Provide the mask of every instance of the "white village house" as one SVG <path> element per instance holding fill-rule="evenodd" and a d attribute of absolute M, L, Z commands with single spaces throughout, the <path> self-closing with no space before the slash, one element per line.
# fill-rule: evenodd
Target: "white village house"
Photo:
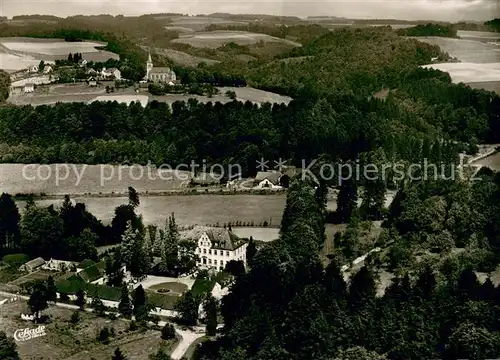
<path fill-rule="evenodd" d="M 231 261 L 242 261 L 245 266 L 247 265 L 246 258 L 246 250 L 248 245 L 247 241 L 236 236 L 230 229 L 222 228 L 213 228 L 198 226 L 182 234 L 183 238 L 197 241 L 196 253 L 199 257 L 198 266 L 202 268 L 212 268 L 218 271 L 224 270 L 227 263 Z"/>
<path fill-rule="evenodd" d="M 51 258 L 50 260 L 44 263 L 41 267 L 41 269 L 45 270 L 56 271 L 72 271 L 72 269 L 76 269 L 76 267 L 77 263 L 69 261 L 53 259 Z"/>
<path fill-rule="evenodd" d="M 97 86 L 97 82 L 95 78 L 94 77 L 90 77 L 87 79 L 87 83 L 89 87 L 95 87 Z"/>
<path fill-rule="evenodd" d="M 114 79 L 119 80 L 121 80 L 121 72 L 119 69 L 115 68 L 111 68 L 109 69 L 103 68 L 101 72 L 101 76 L 108 78 L 114 77 Z"/>
<path fill-rule="evenodd" d="M 165 83 L 170 85 L 174 85 L 177 79 L 175 72 L 168 67 L 154 67 L 150 53 L 146 65 L 147 73 L 144 80 L 153 82 L 158 83 Z"/>
<path fill-rule="evenodd" d="M 24 85 L 23 90 L 24 93 L 33 93 L 35 89 L 35 85 L 32 83 L 28 83 Z"/>

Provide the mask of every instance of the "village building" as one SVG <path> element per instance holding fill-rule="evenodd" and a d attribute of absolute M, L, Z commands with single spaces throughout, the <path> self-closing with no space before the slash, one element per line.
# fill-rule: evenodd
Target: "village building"
<path fill-rule="evenodd" d="M 113 77 L 116 80 L 121 80 L 121 72 L 120 70 L 116 68 L 112 68 L 108 69 L 104 68 L 101 72 L 101 76 L 102 76 L 105 78 L 109 78 Z"/>
<path fill-rule="evenodd" d="M 276 171 L 264 171 L 262 172 L 258 172 L 255 178 L 254 182 L 256 185 L 256 187 L 260 189 L 264 189 L 279 188 L 281 187 L 279 181 L 282 175 L 284 175 L 280 172 Z"/>
<path fill-rule="evenodd" d="M 29 72 L 34 73 L 35 73 L 39 72 L 39 68 L 38 65 L 34 65 L 29 68 Z"/>
<path fill-rule="evenodd" d="M 30 273 L 36 270 L 45 264 L 45 260 L 43 258 L 39 257 L 37 258 L 32 260 L 20 266 L 19 271 L 23 272 L 27 272 Z"/>
<path fill-rule="evenodd" d="M 230 228 L 213 228 L 198 226 L 182 235 L 184 239 L 192 240 L 197 242 L 197 247 L 195 251 L 199 258 L 197 265 L 202 268 L 211 268 L 217 271 L 221 271 L 225 269 L 226 264 L 231 261 L 242 261 L 245 266 L 247 265 L 246 258 L 246 250 L 248 245 L 247 241 L 238 237 L 232 232 Z"/>
<path fill-rule="evenodd" d="M 71 271 L 76 268 L 76 263 L 69 261 L 50 259 L 50 260 L 44 263 L 41 267 L 41 269 L 45 270 L 56 271 L 63 271 L 61 272 Z"/>
<path fill-rule="evenodd" d="M 282 167 L 281 171 L 274 170 L 258 172 L 254 180 L 255 186 L 260 189 L 273 189 L 288 188 L 291 178 L 296 175 L 296 167 Z"/>
<path fill-rule="evenodd" d="M 157 83 L 169 84 L 170 85 L 175 85 L 177 78 L 175 72 L 168 67 L 154 67 L 150 53 L 146 65 L 147 72 L 144 80 Z"/>
<path fill-rule="evenodd" d="M 53 70 L 52 66 L 48 65 L 45 65 L 43 69 L 43 73 L 45 74 L 49 74 L 53 72 Z"/>
<path fill-rule="evenodd" d="M 35 85 L 32 83 L 28 83 L 24 85 L 23 90 L 24 93 L 33 93 L 35 89 Z"/>
<path fill-rule="evenodd" d="M 87 79 L 87 82 L 88 86 L 92 87 L 96 87 L 97 86 L 97 82 L 96 78 L 92 77 L 91 77 Z"/>

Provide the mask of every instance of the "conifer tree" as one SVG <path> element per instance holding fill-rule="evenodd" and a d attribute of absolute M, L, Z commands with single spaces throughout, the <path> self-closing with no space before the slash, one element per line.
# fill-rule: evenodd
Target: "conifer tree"
<path fill-rule="evenodd" d="M 123 287 L 122 285 L 122 292 L 118 308 L 120 313 L 126 318 L 130 318 L 133 314 L 133 310 L 128 288 L 125 284 Z"/>

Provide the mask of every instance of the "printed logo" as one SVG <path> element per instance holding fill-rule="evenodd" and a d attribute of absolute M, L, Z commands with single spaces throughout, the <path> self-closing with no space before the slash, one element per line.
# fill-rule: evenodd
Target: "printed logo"
<path fill-rule="evenodd" d="M 44 336 L 46 336 L 45 327 L 46 326 L 39 326 L 38 328 L 34 329 L 24 328 L 26 329 L 19 329 L 15 331 L 14 335 L 14 339 L 19 342 L 22 342 L 30 340 L 36 338 Z"/>

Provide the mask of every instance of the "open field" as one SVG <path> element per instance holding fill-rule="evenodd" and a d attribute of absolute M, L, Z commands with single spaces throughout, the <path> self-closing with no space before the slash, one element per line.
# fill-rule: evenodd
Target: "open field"
<path fill-rule="evenodd" d="M 167 26 L 164 28 L 170 31 L 175 31 L 181 33 L 191 33 L 195 32 L 193 29 L 185 27 L 177 26 Z"/>
<path fill-rule="evenodd" d="M 162 227 L 169 214 L 175 212 L 176 222 L 180 225 L 189 225 L 222 224 L 237 220 L 259 224 L 266 221 L 272 225 L 280 225 L 282 215 L 286 200 L 286 195 L 263 196 L 259 195 L 196 195 L 192 196 L 155 196 L 141 197 L 137 213 L 142 214 L 146 224 L 155 224 Z M 88 210 L 105 223 L 110 223 L 114 215 L 113 211 L 117 206 L 128 203 L 127 197 L 99 198 L 86 197 L 82 198 L 74 197 L 75 201 L 85 203 Z M 60 206 L 63 200 L 38 200 L 37 203 L 41 206 L 47 206 L 51 205 Z M 26 201 L 17 201 L 21 213 L 25 207 Z"/>
<path fill-rule="evenodd" d="M 0 181 L 3 191 L 14 195 L 19 193 L 23 194 L 27 193 L 55 195 L 73 194 L 77 195 L 94 194 L 126 194 L 128 186 L 132 186 L 140 193 L 165 191 L 181 189 L 183 184 L 191 178 L 191 172 L 177 172 L 165 170 L 161 171 L 152 167 L 142 167 L 136 166 L 132 167 L 105 165 L 59 165 L 55 164 L 45 165 L 0 164 Z M 70 170 L 67 174 L 67 179 L 63 180 L 65 176 L 65 169 Z M 58 170 L 61 180 L 57 181 L 56 176 Z M 142 172 L 144 176 L 139 176 Z"/>
<path fill-rule="evenodd" d="M 37 53 L 45 55 L 67 55 L 74 52 L 83 53 L 98 52 L 97 47 L 107 46 L 105 43 L 85 41 L 79 42 L 67 42 L 61 39 L 43 39 L 21 38 L 0 38 L 0 43 L 10 50 L 19 52 L 30 53 Z"/>
<path fill-rule="evenodd" d="M 470 82 L 466 84 L 470 86 L 470 87 L 478 89 L 483 89 L 489 91 L 493 91 L 499 94 L 500 94 L 500 81 L 489 81 L 487 82 Z"/>
<path fill-rule="evenodd" d="M 19 70 L 25 69 L 35 65 L 39 64 L 40 60 L 35 58 L 31 56 L 24 56 L 7 53 L 0 53 L 0 69 L 6 70 L 9 72 L 13 72 Z"/>
<path fill-rule="evenodd" d="M 97 102 L 95 101 L 104 102 L 112 102 L 116 101 L 120 103 L 124 103 L 128 105 L 129 105 L 135 102 L 139 102 L 143 107 L 146 107 L 150 98 L 146 95 L 103 95 L 95 98 L 90 101 L 91 102 Z"/>
<path fill-rule="evenodd" d="M 289 40 L 274 37 L 269 35 L 242 31 L 229 31 L 219 30 L 221 31 L 200 32 L 193 34 L 188 34 L 182 35 L 177 39 L 173 40 L 171 42 L 188 44 L 194 47 L 199 47 L 218 48 L 229 42 L 233 42 L 239 45 L 249 45 L 254 44 L 260 41 L 269 42 L 279 42 L 294 46 L 301 46 L 300 44 Z"/>
<path fill-rule="evenodd" d="M 263 103 L 267 102 L 274 103 L 280 103 L 289 104 L 292 98 L 274 93 L 253 88 L 249 87 L 240 87 L 242 88 L 234 87 L 221 87 L 219 89 L 222 94 L 224 94 L 228 91 L 234 91 L 238 99 L 242 101 L 250 101 L 256 103 Z"/>
<path fill-rule="evenodd" d="M 62 39 L 48 39 L 26 38 L 21 37 L 11 38 L 0 38 L 0 68 L 11 72 L 17 70 L 25 69 L 31 66 L 39 64 L 41 59 L 48 63 L 53 62 L 58 59 L 66 59 L 69 53 L 82 53 L 84 59 L 91 61 L 105 61 L 110 58 L 119 59 L 119 55 L 106 51 L 95 48 L 107 45 L 105 43 L 95 42 L 66 42 Z"/>
<path fill-rule="evenodd" d="M 417 40 L 428 43 L 432 45 L 438 45 L 442 51 L 448 53 L 450 56 L 455 57 L 464 62 L 480 64 L 500 62 L 500 51 L 499 47 L 486 42 L 467 39 L 462 39 L 439 37 L 418 37 Z"/>
<path fill-rule="evenodd" d="M 247 25 L 249 22 L 239 21 L 235 21 L 227 19 L 222 18 L 205 16 L 201 17 L 187 16 L 176 16 L 172 17 L 156 17 L 155 20 L 163 20 L 161 19 L 169 20 L 168 25 L 170 27 L 178 27 L 187 28 L 192 30 L 199 31 L 204 30 L 208 26 L 213 24 L 223 26 L 230 26 Z"/>
<path fill-rule="evenodd" d="M 228 91 L 235 91 L 238 101 L 250 101 L 256 104 L 261 104 L 266 102 L 275 103 L 283 103 L 288 104 L 292 99 L 288 97 L 277 94 L 248 87 L 219 87 L 220 93 L 211 97 L 198 95 L 180 94 L 168 94 L 160 96 L 155 96 L 145 92 L 138 94 L 131 88 L 117 90 L 114 94 L 106 94 L 104 87 L 91 88 L 83 84 L 66 84 L 64 85 L 49 85 L 38 87 L 34 93 L 26 94 L 19 90 L 12 93 L 8 100 L 10 103 L 18 105 L 51 105 L 61 102 L 81 102 L 104 101 L 115 101 L 129 103 L 133 101 L 139 100 L 144 107 L 149 102 L 156 101 L 168 103 L 170 105 L 177 101 L 187 101 L 190 99 L 195 99 L 202 103 L 215 102 L 225 103 L 233 101 L 224 95 Z M 20 87 L 29 80 L 25 80 L 15 83 Z"/>
<path fill-rule="evenodd" d="M 477 63 L 464 62 L 460 63 L 446 63 L 427 65 L 423 67 L 436 69 L 449 73 L 453 82 L 458 83 L 462 82 L 467 83 L 472 82 L 476 83 L 481 82 L 493 82 L 500 81 L 500 62 L 494 63 L 483 63 L 481 64 Z"/>
<path fill-rule="evenodd" d="M 241 227 L 237 228 L 233 227 L 232 230 L 234 234 L 241 238 L 248 238 L 253 237 L 254 241 L 255 240 L 266 242 L 270 242 L 279 239 L 279 228 L 267 228 Z"/>
<path fill-rule="evenodd" d="M 130 359 L 147 360 L 150 354 L 156 351 L 160 345 L 164 345 L 168 351 L 174 347 L 174 341 L 166 342 L 161 339 L 159 331 L 135 332 L 128 332 L 128 322 L 120 320 L 111 321 L 107 319 L 97 317 L 90 313 L 80 312 L 80 322 L 74 325 L 69 322 L 73 310 L 52 306 L 44 313 L 51 316 L 52 322 L 46 325 L 46 336 L 33 339 L 29 341 L 17 343 L 21 359 L 58 360 L 88 360 L 92 358 L 96 360 L 109 360 L 117 345 Z M 25 301 L 4 304 L 0 313 L 0 321 L 2 325 L 2 330 L 6 331 L 8 336 L 12 336 L 15 330 L 27 327 L 32 328 L 36 327 L 31 323 L 20 319 L 20 314 L 28 309 Z M 96 338 L 100 330 L 105 327 L 114 328 L 116 336 L 111 338 L 108 345 L 97 343 Z"/>
<path fill-rule="evenodd" d="M 194 56 L 181 51 L 179 51 L 172 49 L 154 49 L 155 52 L 159 54 L 167 57 L 173 60 L 175 63 L 186 66 L 197 66 L 199 63 L 204 62 L 208 65 L 212 65 L 220 62 L 219 61 L 211 59 L 199 57 Z"/>

